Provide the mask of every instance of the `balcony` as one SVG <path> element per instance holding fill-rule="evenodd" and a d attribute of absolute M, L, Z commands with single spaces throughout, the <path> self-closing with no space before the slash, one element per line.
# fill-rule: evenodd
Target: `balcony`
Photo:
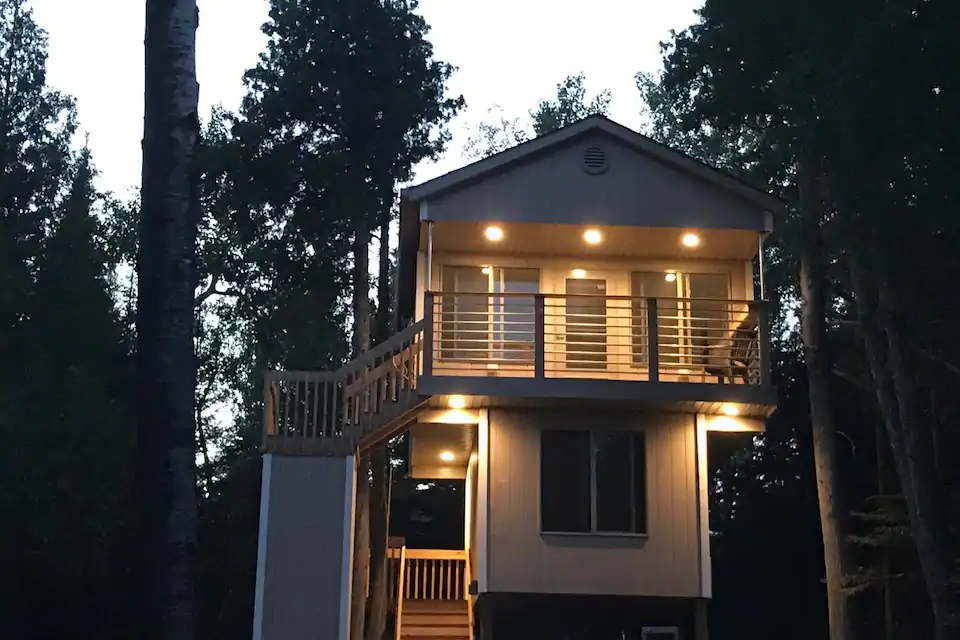
<path fill-rule="evenodd" d="M 425 293 L 424 318 L 337 372 L 272 372 L 268 375 L 265 399 L 266 439 L 287 453 L 315 451 L 316 442 L 325 441 L 324 449 L 348 448 L 385 437 L 409 423 L 409 416 L 436 396 L 462 395 L 480 398 L 484 404 L 519 404 L 548 400 L 556 402 L 606 400 L 687 411 L 718 413 L 722 404 L 736 403 L 744 415 L 766 415 L 775 407 L 776 393 L 770 382 L 769 316 L 766 304 L 760 301 L 560 294 Z"/>

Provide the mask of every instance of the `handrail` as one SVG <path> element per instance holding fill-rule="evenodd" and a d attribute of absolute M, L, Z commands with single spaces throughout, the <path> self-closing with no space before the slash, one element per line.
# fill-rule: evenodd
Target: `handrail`
<path fill-rule="evenodd" d="M 345 455 L 386 422 L 412 409 L 419 402 L 416 387 L 420 364 L 421 343 L 424 325 L 422 321 L 409 326 L 386 341 L 333 372 L 309 371 L 270 371 L 265 373 L 264 406 L 264 450 L 293 454 L 299 453 Z"/>
<path fill-rule="evenodd" d="M 536 293 L 462 292 L 426 292 L 425 317 L 429 319 L 423 343 L 430 337 L 433 349 L 424 354 L 424 374 L 447 376 L 475 375 L 538 378 L 564 378 L 571 377 L 631 381 L 769 385 L 769 307 L 765 301 L 718 298 L 683 298 L 644 296 Z"/>
<path fill-rule="evenodd" d="M 397 600 L 395 620 L 395 627 L 394 640 L 400 640 L 401 636 L 401 628 L 403 608 L 405 581 L 406 567 L 406 544 L 400 548 L 400 554 L 399 573 L 397 587 Z"/>

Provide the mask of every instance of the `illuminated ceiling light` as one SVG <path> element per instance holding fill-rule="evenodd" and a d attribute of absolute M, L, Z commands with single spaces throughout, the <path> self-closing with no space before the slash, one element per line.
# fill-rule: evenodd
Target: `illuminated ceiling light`
<path fill-rule="evenodd" d="M 599 244 L 602 240 L 602 235 L 600 231 L 596 229 L 588 229 L 583 233 L 583 238 L 586 243 L 590 245 L 595 245 Z"/>
<path fill-rule="evenodd" d="M 739 409 L 736 405 L 730 404 L 724 404 L 721 408 L 722 414 L 729 416 L 736 416 L 740 413 Z"/>
<path fill-rule="evenodd" d="M 466 405 L 466 401 L 464 396 L 460 395 L 451 395 L 448 401 L 448 406 L 452 409 L 464 409 Z"/>
<path fill-rule="evenodd" d="M 687 233 L 682 236 L 681 242 L 684 246 L 692 248 L 700 245 L 700 239 L 698 235 L 694 233 Z"/>
<path fill-rule="evenodd" d="M 501 227 L 495 226 L 488 226 L 484 231 L 484 236 L 488 241 L 493 242 L 498 242 L 502 240 L 504 236 L 504 233 Z"/>
<path fill-rule="evenodd" d="M 677 274 L 675 272 L 669 271 L 665 273 L 664 278 L 666 282 L 675 282 L 677 278 Z"/>
<path fill-rule="evenodd" d="M 578 278 L 578 279 L 587 277 L 586 276 L 586 271 L 583 269 L 572 269 L 571 274 L 574 278 Z"/>
<path fill-rule="evenodd" d="M 482 274 L 487 275 L 489 275 L 491 270 L 492 269 L 488 266 L 484 266 L 481 270 Z"/>
<path fill-rule="evenodd" d="M 455 455 L 450 451 L 444 451 L 439 454 L 440 459 L 445 462 L 451 462 L 455 460 Z"/>

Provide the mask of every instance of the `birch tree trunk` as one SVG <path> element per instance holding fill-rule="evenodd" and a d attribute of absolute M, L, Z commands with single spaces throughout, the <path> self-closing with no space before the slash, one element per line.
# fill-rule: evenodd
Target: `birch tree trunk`
<path fill-rule="evenodd" d="M 823 543 L 828 605 L 829 633 L 831 640 L 853 640 L 856 636 L 856 623 L 853 608 L 853 597 L 843 591 L 845 578 L 852 573 L 853 567 L 847 536 L 849 532 L 848 514 L 841 485 L 836 452 L 836 432 L 833 421 L 830 385 L 831 366 L 828 352 L 825 317 L 826 311 L 823 249 L 820 242 L 821 202 L 809 167 L 799 167 L 799 173 L 802 225 L 800 242 L 801 326 L 804 358 L 807 366 L 811 420 L 818 497 Z"/>
<path fill-rule="evenodd" d="M 196 78 L 196 30 L 198 25 L 197 0 L 147 0 L 145 27 L 145 102 L 142 177 L 142 210 L 139 230 L 137 336 L 137 425 L 138 433 L 136 475 L 140 554 L 137 563 L 141 593 L 141 638 L 188 640 L 195 637 L 196 617 L 197 532 L 194 401 L 196 369 L 194 346 L 194 300 L 198 194 L 193 162 L 199 135 L 198 104 L 199 89 Z"/>

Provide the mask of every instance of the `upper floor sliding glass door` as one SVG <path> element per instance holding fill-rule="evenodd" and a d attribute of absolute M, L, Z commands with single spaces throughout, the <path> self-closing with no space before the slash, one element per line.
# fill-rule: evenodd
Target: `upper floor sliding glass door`
<path fill-rule="evenodd" d="M 711 345 L 723 339 L 730 328 L 730 276 L 726 273 L 703 273 L 661 272 L 631 272 L 630 287 L 632 296 L 631 343 L 633 364 L 644 366 L 649 363 L 648 298 L 657 298 L 657 337 L 659 364 L 661 368 L 680 368 L 689 365 Z"/>
<path fill-rule="evenodd" d="M 535 325 L 535 295 L 540 289 L 539 269 L 486 266 L 443 266 L 441 272 L 442 299 L 440 310 L 440 359 L 473 365 L 484 364 L 495 367 L 504 362 L 532 364 L 534 359 Z"/>

